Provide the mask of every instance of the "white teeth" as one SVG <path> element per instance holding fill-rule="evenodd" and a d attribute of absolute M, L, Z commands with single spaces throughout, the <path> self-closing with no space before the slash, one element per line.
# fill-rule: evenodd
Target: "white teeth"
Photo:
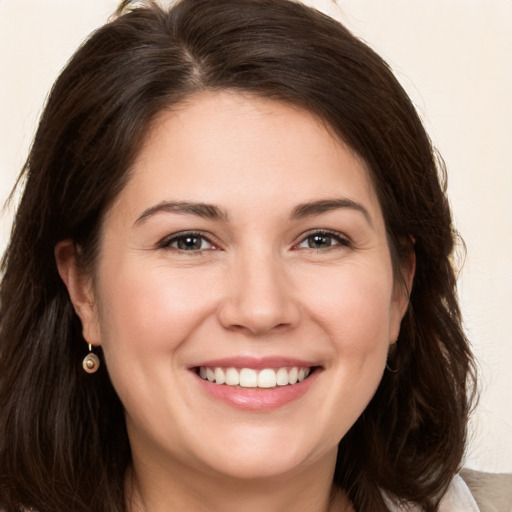
<path fill-rule="evenodd" d="M 240 372 L 240 387 L 257 387 L 258 380 L 258 376 L 255 370 L 247 368 L 243 368 Z"/>
<path fill-rule="evenodd" d="M 240 376 L 238 371 L 234 368 L 228 368 L 226 371 L 226 380 L 225 382 L 227 385 L 236 386 L 240 384 Z"/>
<path fill-rule="evenodd" d="M 281 368 L 277 371 L 276 376 L 276 381 L 277 385 L 281 386 L 288 385 L 289 383 L 288 376 L 288 372 L 286 368 Z"/>
<path fill-rule="evenodd" d="M 289 383 L 290 384 L 294 384 L 297 382 L 298 378 L 298 369 L 295 367 L 289 371 L 288 379 Z"/>
<path fill-rule="evenodd" d="M 220 368 L 215 368 L 214 372 L 215 378 L 215 382 L 218 384 L 224 384 L 226 380 L 224 371 Z"/>
<path fill-rule="evenodd" d="M 276 372 L 272 369 L 263 369 L 258 375 L 258 387 L 263 388 L 271 388 L 276 386 Z"/>
<path fill-rule="evenodd" d="M 243 368 L 239 370 L 232 367 L 226 369 L 218 367 L 213 368 L 207 367 L 199 367 L 199 376 L 203 379 L 220 385 L 224 384 L 230 386 L 240 386 L 246 388 L 274 388 L 277 386 L 293 385 L 306 379 L 310 375 L 311 368 L 307 367 L 293 367 L 289 368 L 283 367 L 276 370 L 271 368 L 263 369 L 258 371 L 250 368 Z"/>

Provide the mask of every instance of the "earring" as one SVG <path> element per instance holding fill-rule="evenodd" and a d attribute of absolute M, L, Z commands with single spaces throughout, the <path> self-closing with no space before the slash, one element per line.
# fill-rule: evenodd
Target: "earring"
<path fill-rule="evenodd" d="M 98 369 L 100 365 L 100 361 L 97 355 L 92 352 L 92 344 L 89 344 L 89 353 L 83 360 L 82 365 L 84 370 L 88 373 L 95 373 Z"/>

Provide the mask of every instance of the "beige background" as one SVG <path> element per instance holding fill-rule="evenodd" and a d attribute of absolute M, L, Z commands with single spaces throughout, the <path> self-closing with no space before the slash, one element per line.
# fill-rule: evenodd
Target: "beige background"
<path fill-rule="evenodd" d="M 449 191 L 457 225 L 467 243 L 467 258 L 461 274 L 460 294 L 468 332 L 480 362 L 482 396 L 472 424 L 472 435 L 466 463 L 474 468 L 496 471 L 512 471 L 512 233 L 512 179 L 510 151 L 512 143 L 512 0 L 339 0 L 307 1 L 335 16 L 371 45 L 390 63 L 417 106 L 436 145 L 445 158 L 449 173 Z M 44 99 L 57 74 L 77 46 L 89 32 L 107 19 L 117 5 L 115 0 L 0 0 L 0 202 L 5 200 L 26 155 Z M 3 216 L 0 225 L 0 251 L 5 247 L 12 211 L 11 207 Z"/>

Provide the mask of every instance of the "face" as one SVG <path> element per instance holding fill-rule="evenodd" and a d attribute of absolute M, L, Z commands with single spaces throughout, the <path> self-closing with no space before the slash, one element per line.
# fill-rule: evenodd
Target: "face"
<path fill-rule="evenodd" d="M 309 113 L 276 102 L 225 92 L 198 95 L 181 107 L 159 115 L 135 163 L 130 180 L 108 212 L 103 223 L 100 253 L 93 280 L 87 287 L 94 307 L 81 316 L 87 341 L 102 346 L 110 376 L 124 407 L 133 452 L 172 467 L 245 478 L 283 475 L 335 457 L 337 444 L 363 411 L 380 383 L 390 343 L 396 340 L 407 300 L 395 284 L 382 214 L 364 163 Z"/>

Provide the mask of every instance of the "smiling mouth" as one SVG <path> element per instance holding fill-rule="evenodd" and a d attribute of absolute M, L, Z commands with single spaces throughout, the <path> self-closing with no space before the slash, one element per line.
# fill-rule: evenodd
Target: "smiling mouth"
<path fill-rule="evenodd" d="M 220 385 L 230 386 L 242 388 L 261 388 L 268 389 L 289 386 L 297 384 L 308 378 L 315 369 L 314 367 L 290 367 L 254 369 L 252 368 L 235 368 L 207 367 L 201 366 L 196 369 L 197 374 L 204 380 Z"/>

